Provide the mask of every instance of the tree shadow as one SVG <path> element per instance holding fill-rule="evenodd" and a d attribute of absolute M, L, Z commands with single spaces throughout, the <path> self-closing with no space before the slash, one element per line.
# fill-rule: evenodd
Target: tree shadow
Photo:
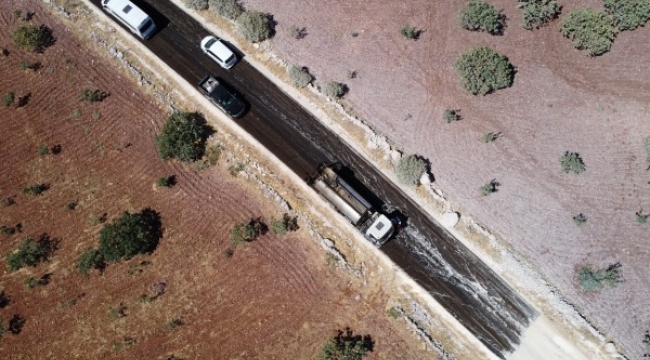
<path fill-rule="evenodd" d="M 31 98 L 32 95 L 31 92 L 24 95 L 22 96 L 18 99 L 16 107 L 18 108 L 22 108 L 26 106 L 29 102 Z"/>
<path fill-rule="evenodd" d="M 54 45 L 56 42 L 56 38 L 53 36 L 52 29 L 44 25 L 39 26 L 39 31 L 41 35 L 41 41 L 40 43 L 35 50 L 38 53 L 43 53 L 45 49 L 50 47 Z"/>
<path fill-rule="evenodd" d="M 10 332 L 14 335 L 17 335 L 21 332 L 24 325 L 26 321 L 26 319 L 20 315 L 16 314 L 9 320 L 8 331 Z"/>
<path fill-rule="evenodd" d="M 60 239 L 54 239 L 50 237 L 47 233 L 43 233 L 39 238 L 37 242 L 39 247 L 44 250 L 43 253 L 43 261 L 49 261 L 54 252 L 59 249 Z M 45 274 L 42 279 L 45 278 L 49 283 L 49 279 L 51 274 Z"/>
<path fill-rule="evenodd" d="M 9 304 L 11 301 L 4 291 L 0 292 L 0 309 L 4 308 L 9 305 Z"/>
<path fill-rule="evenodd" d="M 148 207 L 141 211 L 142 216 L 146 227 L 146 231 L 150 237 L 148 247 L 145 252 L 151 253 L 156 249 L 159 242 L 163 234 L 163 229 L 160 214 L 156 211 Z"/>
<path fill-rule="evenodd" d="M 354 335 L 352 330 L 348 326 L 343 330 L 339 330 L 334 340 L 339 348 L 355 348 L 359 347 L 363 350 L 369 352 L 373 352 L 375 343 L 372 339 L 370 335 Z"/>

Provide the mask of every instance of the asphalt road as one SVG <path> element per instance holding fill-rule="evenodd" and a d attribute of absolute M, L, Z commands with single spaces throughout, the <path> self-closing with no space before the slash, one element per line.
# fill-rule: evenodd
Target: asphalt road
<path fill-rule="evenodd" d="M 243 97 L 250 107 L 248 112 L 236 122 L 302 178 L 313 172 L 319 163 L 340 161 L 350 169 L 349 180 L 364 184 L 367 188 L 365 192 L 375 205 L 386 203 L 408 217 L 408 228 L 397 238 L 392 240 L 381 248 L 393 261 L 410 275 L 472 333 L 494 353 L 501 357 L 515 349 L 522 333 L 538 314 L 493 272 L 472 253 L 438 224 L 371 165 L 274 84 L 246 62 L 245 57 L 229 71 L 224 70 L 202 53 L 198 42 L 210 33 L 183 11 L 168 1 L 152 1 L 153 5 L 136 1 L 163 28 L 149 40 L 141 42 L 188 82 L 195 85 L 208 73 L 222 78 Z M 92 0 L 99 7 L 99 0 Z"/>

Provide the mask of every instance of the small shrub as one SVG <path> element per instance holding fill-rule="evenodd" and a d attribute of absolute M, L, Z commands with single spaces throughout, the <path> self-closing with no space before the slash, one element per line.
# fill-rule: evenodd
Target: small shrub
<path fill-rule="evenodd" d="M 644 215 L 643 210 L 639 210 L 639 211 L 635 213 L 637 222 L 640 224 L 646 224 L 647 222 L 647 220 L 650 216 L 650 214 L 645 214 Z"/>
<path fill-rule="evenodd" d="M 482 141 L 485 143 L 489 143 L 494 141 L 500 137 L 502 133 L 498 132 L 489 132 L 482 137 Z"/>
<path fill-rule="evenodd" d="M 288 68 L 288 73 L 290 78 L 293 85 L 299 88 L 303 88 L 310 84 L 313 80 L 313 76 L 309 72 L 308 68 L 300 66 L 292 65 Z"/>
<path fill-rule="evenodd" d="M 604 0 L 604 7 L 607 12 L 613 16 L 614 20 L 614 24 L 620 31 L 633 30 L 640 26 L 644 26 L 650 19 L 650 1 L 646 0 Z"/>
<path fill-rule="evenodd" d="M 620 282 L 620 273 L 619 269 L 622 265 L 619 263 L 615 263 L 606 268 L 598 270 L 594 270 L 591 266 L 584 266 L 580 269 L 579 276 L 579 282 L 584 292 L 587 292 L 599 290 L 605 286 L 614 287 Z"/>
<path fill-rule="evenodd" d="M 215 11 L 219 15 L 231 20 L 237 19 L 243 12 L 242 7 L 238 4 L 237 0 L 209 0 L 209 7 Z"/>
<path fill-rule="evenodd" d="M 100 120 L 101 116 L 101 112 L 99 111 L 94 111 L 91 116 L 93 120 L 98 121 L 96 120 Z"/>
<path fill-rule="evenodd" d="M 240 34 L 244 36 L 246 40 L 252 43 L 259 43 L 271 37 L 273 29 L 272 28 L 272 24 L 269 16 L 263 13 L 255 11 L 246 11 L 238 16 L 236 20 L 237 28 Z"/>
<path fill-rule="evenodd" d="M 0 224 L 0 232 L 7 236 L 13 235 L 16 231 L 16 228 L 14 227 L 7 226 L 3 224 Z"/>
<path fill-rule="evenodd" d="M 359 36 L 359 33 L 357 32 L 351 32 L 351 37 L 355 38 Z"/>
<path fill-rule="evenodd" d="M 346 92 L 346 86 L 340 83 L 332 81 L 326 81 L 320 84 L 320 91 L 329 98 L 336 99 L 342 97 Z"/>
<path fill-rule="evenodd" d="M 79 118 L 82 114 L 80 110 L 78 109 L 73 109 L 73 110 L 69 116 L 68 118 L 70 119 L 74 119 Z"/>
<path fill-rule="evenodd" d="M 75 210 L 78 204 L 78 202 L 76 201 L 70 201 L 72 202 L 68 202 L 65 206 L 65 208 L 69 211 Z"/>
<path fill-rule="evenodd" d="M 129 269 L 128 274 L 133 276 L 135 275 L 139 275 L 144 272 L 145 269 L 151 265 L 151 261 L 143 261 L 140 263 L 135 265 L 131 265 Z"/>
<path fill-rule="evenodd" d="M 483 196 L 487 196 L 498 191 L 498 187 L 501 185 L 495 180 L 497 179 L 492 179 L 492 180 L 484 185 L 480 188 L 481 193 Z"/>
<path fill-rule="evenodd" d="M 201 158 L 205 152 L 206 142 L 210 132 L 204 117 L 200 114 L 195 112 L 194 113 L 175 111 L 168 118 L 161 132 L 156 138 L 156 143 L 158 147 L 160 157 L 165 160 L 174 158 L 186 162 L 194 161 Z"/>
<path fill-rule="evenodd" d="M 522 27 L 528 30 L 537 29 L 546 25 L 552 20 L 556 19 L 559 15 L 561 11 L 561 8 L 558 4 L 557 0 L 519 0 L 518 6 L 522 17 Z"/>
<path fill-rule="evenodd" d="M 563 17 L 559 30 L 562 35 L 571 40 L 574 47 L 580 50 L 586 50 L 590 56 L 597 56 L 609 51 L 616 35 L 616 30 L 614 24 L 614 17 L 601 10 L 593 10 L 588 8 L 581 10 L 576 10 Z"/>
<path fill-rule="evenodd" d="M 22 14 L 22 10 L 20 9 L 14 9 L 12 13 L 14 20 L 14 21 L 22 19 L 21 18 Z"/>
<path fill-rule="evenodd" d="M 47 260 L 56 248 L 56 243 L 46 235 L 44 235 L 37 241 L 32 238 L 25 239 L 15 250 L 8 254 L 6 259 L 8 266 L 11 271 L 15 271 L 27 266 L 35 267 L 40 263 Z"/>
<path fill-rule="evenodd" d="M 224 150 L 224 146 L 222 145 L 214 145 L 216 146 L 211 146 L 207 147 L 205 154 L 205 160 L 208 164 L 212 166 L 216 164 L 217 164 L 223 150 Z"/>
<path fill-rule="evenodd" d="M 28 277 L 30 278 L 25 279 L 24 283 L 27 289 L 30 290 L 34 289 L 35 287 L 39 285 L 39 280 L 33 277 Z"/>
<path fill-rule="evenodd" d="M 245 164 L 241 162 L 237 162 L 236 164 L 229 166 L 228 171 L 229 169 L 229 172 L 232 177 L 236 177 L 238 173 L 244 170 L 245 168 Z"/>
<path fill-rule="evenodd" d="M 160 219 L 160 215 L 155 211 L 149 208 L 145 208 L 141 212 L 133 214 L 125 212 L 111 224 L 104 225 L 100 232 L 99 251 L 107 262 L 117 262 L 123 259 L 129 259 L 139 254 L 149 253 L 155 250 L 162 235 L 162 225 Z"/>
<path fill-rule="evenodd" d="M 157 178 L 156 185 L 159 187 L 171 187 L 175 185 L 176 183 L 176 178 L 173 174 L 172 176 L 162 177 L 158 179 Z"/>
<path fill-rule="evenodd" d="M 460 78 L 461 85 L 469 92 L 475 95 L 479 94 L 484 95 L 491 93 L 497 90 L 509 87 L 513 84 L 515 69 L 509 62 L 507 57 L 501 55 L 486 47 L 475 47 L 457 58 L 454 65 Z"/>
<path fill-rule="evenodd" d="M 271 217 L 270 224 L 270 229 L 271 233 L 278 235 L 285 235 L 287 232 L 287 227 L 285 223 L 282 219 L 276 219 L 273 217 Z"/>
<path fill-rule="evenodd" d="M 400 29 L 400 34 L 404 37 L 411 40 L 416 40 L 418 39 L 421 32 L 420 30 L 419 30 L 415 27 L 410 26 L 406 26 Z"/>
<path fill-rule="evenodd" d="M 15 96 L 14 92 L 7 92 L 3 97 L 3 103 L 5 107 L 8 107 L 12 105 L 15 100 Z"/>
<path fill-rule="evenodd" d="M 470 0 L 468 4 L 461 10 L 459 17 L 459 24 L 465 29 L 472 31 L 484 31 L 493 35 L 498 35 L 502 34 L 505 24 L 506 17 L 492 5 L 482 0 Z"/>
<path fill-rule="evenodd" d="M 347 78 L 351 80 L 356 78 L 357 76 L 357 71 L 355 70 L 348 70 L 347 73 Z"/>
<path fill-rule="evenodd" d="M 45 44 L 46 40 L 46 32 L 44 31 L 44 27 L 37 27 L 31 24 L 24 24 L 14 30 L 12 34 L 12 37 L 14 41 L 22 50 L 27 51 L 37 51 L 41 49 Z"/>
<path fill-rule="evenodd" d="M 49 150 L 48 146 L 42 144 L 38 146 L 38 151 L 39 155 L 44 156 L 44 155 L 48 155 L 50 150 Z"/>
<path fill-rule="evenodd" d="M 142 294 L 141 296 L 140 294 L 139 300 L 141 303 L 146 304 L 151 303 L 149 302 L 153 301 L 153 297 L 150 296 L 146 294 Z"/>
<path fill-rule="evenodd" d="M 23 193 L 27 195 L 36 196 L 40 195 L 44 192 L 50 188 L 47 184 L 34 184 L 23 188 Z"/>
<path fill-rule="evenodd" d="M 95 90 L 89 89 L 84 89 L 82 93 L 82 98 L 81 96 L 82 101 L 88 102 L 91 103 L 99 102 L 103 101 L 106 96 L 106 94 L 96 89 Z"/>
<path fill-rule="evenodd" d="M 171 330 L 177 329 L 178 328 L 183 325 L 183 323 L 181 319 L 177 318 L 173 318 L 167 322 L 166 327 Z"/>
<path fill-rule="evenodd" d="M 33 71 L 40 69 L 41 65 L 39 62 L 35 62 L 33 63 L 26 60 L 22 60 L 20 64 L 21 68 L 26 71 L 28 70 Z"/>
<path fill-rule="evenodd" d="M 458 109 L 446 109 L 443 114 L 444 121 L 445 119 L 447 123 L 448 123 L 461 120 L 460 110 Z"/>
<path fill-rule="evenodd" d="M 7 207 L 15 204 L 15 200 L 11 197 L 6 197 L 8 198 L 3 198 L 0 202 L 0 207 Z"/>
<path fill-rule="evenodd" d="M 584 225 L 587 221 L 587 220 L 586 216 L 582 213 L 580 213 L 572 218 L 575 225 L 580 226 Z"/>
<path fill-rule="evenodd" d="M 224 251 L 224 256 L 227 258 L 231 258 L 234 254 L 234 250 L 229 248 Z"/>
<path fill-rule="evenodd" d="M 386 312 L 388 316 L 394 319 L 400 318 L 402 314 L 400 311 L 397 307 L 390 307 Z"/>
<path fill-rule="evenodd" d="M 560 159 L 560 163 L 563 171 L 566 173 L 572 172 L 576 174 L 579 174 L 585 171 L 585 165 L 582 159 L 578 153 L 566 151 L 564 155 Z"/>
<path fill-rule="evenodd" d="M 195 10 L 204 10 L 208 9 L 208 0 L 184 0 L 184 3 L 187 8 L 191 8 Z"/>
<path fill-rule="evenodd" d="M 353 335 L 351 328 L 347 328 L 343 331 L 339 330 L 336 336 L 330 339 L 323 347 L 318 356 L 318 360 L 360 360 L 368 354 L 372 350 L 373 342 L 369 335 L 362 336 L 360 335 Z"/>
<path fill-rule="evenodd" d="M 299 40 L 304 38 L 307 35 L 306 30 L 305 28 L 301 28 L 294 25 L 289 29 L 290 36 L 295 39 Z"/>
<path fill-rule="evenodd" d="M 427 170 L 427 166 L 426 162 L 422 159 L 415 155 L 409 155 L 401 158 L 395 168 L 396 174 L 398 179 L 401 183 L 405 185 L 414 186 L 418 185 L 421 177 Z"/>
<path fill-rule="evenodd" d="M 233 245 L 236 246 L 245 242 L 251 241 L 255 239 L 257 235 L 253 226 L 249 223 L 239 223 L 234 225 L 232 231 L 230 235 L 230 240 Z"/>
<path fill-rule="evenodd" d="M 3 48 L 1 49 L 0 50 L 0 58 L 4 58 L 9 56 L 10 53 L 8 49 Z"/>
<path fill-rule="evenodd" d="M 82 253 L 79 257 L 76 262 L 76 267 L 79 272 L 84 276 L 88 276 L 90 269 L 97 269 L 102 273 L 106 266 L 103 256 L 99 250 L 95 249 L 88 249 Z"/>
<path fill-rule="evenodd" d="M 120 318 L 126 317 L 126 312 L 127 308 L 124 304 L 120 303 L 117 307 L 113 307 L 109 308 L 108 312 L 108 316 L 110 320 L 116 320 Z"/>

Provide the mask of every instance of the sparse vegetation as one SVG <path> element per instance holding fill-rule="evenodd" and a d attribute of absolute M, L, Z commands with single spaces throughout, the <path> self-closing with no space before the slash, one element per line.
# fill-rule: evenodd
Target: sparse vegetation
<path fill-rule="evenodd" d="M 607 12 L 613 16 L 614 20 L 614 24 L 620 31 L 633 30 L 640 26 L 644 26 L 650 19 L 650 0 L 604 0 L 604 7 Z"/>
<path fill-rule="evenodd" d="M 401 183 L 405 185 L 414 186 L 418 185 L 421 177 L 427 170 L 427 165 L 425 161 L 421 158 L 415 155 L 410 155 L 401 158 L 395 167 L 395 171 L 398 179 Z"/>
<path fill-rule="evenodd" d="M 551 21 L 557 18 L 561 12 L 561 8 L 556 0 L 519 0 L 518 6 L 522 17 L 522 27 L 528 30 L 537 29 L 546 25 Z"/>
<path fill-rule="evenodd" d="M 326 81 L 320 84 L 320 91 L 330 99 L 336 99 L 342 97 L 347 91 L 346 86 L 340 83 L 332 81 Z"/>
<path fill-rule="evenodd" d="M 40 263 L 47 260 L 56 249 L 56 242 L 50 239 L 48 235 L 43 235 L 39 240 L 35 240 L 32 238 L 27 238 L 13 251 L 7 255 L 6 260 L 8 266 L 11 271 L 16 271 L 24 267 L 29 266 L 35 267 Z"/>
<path fill-rule="evenodd" d="M 12 105 L 15 100 L 15 96 L 14 92 L 8 92 L 4 94 L 3 99 L 3 105 L 6 107 L 8 107 Z"/>
<path fill-rule="evenodd" d="M 288 69 L 288 73 L 290 78 L 293 85 L 299 88 L 303 88 L 310 84 L 313 80 L 313 76 L 309 72 L 308 68 L 301 66 L 291 65 Z"/>
<path fill-rule="evenodd" d="M 256 218 L 258 219 L 253 219 L 245 223 L 238 223 L 234 225 L 230 235 L 230 239 L 231 243 L 235 246 L 239 245 L 245 242 L 249 242 L 253 241 L 260 235 L 264 233 L 267 229 L 266 225 L 262 222 L 260 218 Z"/>
<path fill-rule="evenodd" d="M 506 88 L 512 85 L 514 78 L 515 70 L 506 57 L 495 52 L 489 48 L 485 47 L 475 47 L 457 58 L 454 65 L 460 78 L 460 82 L 464 89 L 473 94 L 485 95 L 500 89 Z"/>
<path fill-rule="evenodd" d="M 88 276 L 90 270 L 93 269 L 99 270 L 102 273 L 106 265 L 104 257 L 100 251 L 96 249 L 88 249 L 81 254 L 78 258 L 76 262 L 76 267 L 79 272 L 84 276 Z"/>
<path fill-rule="evenodd" d="M 155 250 L 162 235 L 162 225 L 160 219 L 160 215 L 155 211 L 149 208 L 145 208 L 141 212 L 132 214 L 128 212 L 124 212 L 122 216 L 110 224 L 104 225 L 100 232 L 99 251 L 107 262 L 117 262 L 123 259 L 129 259 L 137 255 L 151 252 Z"/>
<path fill-rule="evenodd" d="M 299 229 L 297 222 L 297 217 L 292 217 L 288 214 L 284 212 L 282 219 L 276 219 L 272 216 L 270 223 L 270 230 L 273 234 L 280 235 L 284 235 L 290 231 L 295 231 Z"/>
<path fill-rule="evenodd" d="M 563 17 L 559 30 L 562 35 L 571 40 L 574 47 L 580 50 L 586 50 L 590 56 L 597 56 L 609 51 L 616 35 L 616 29 L 614 25 L 614 17 L 602 10 L 587 9 L 578 10 L 571 12 Z"/>
<path fill-rule="evenodd" d="M 297 26 L 293 25 L 289 30 L 290 36 L 295 39 L 299 40 L 304 38 L 307 34 L 306 32 L 306 28 L 301 28 Z"/>
<path fill-rule="evenodd" d="M 268 15 L 255 11 L 246 11 L 237 17 L 236 22 L 237 29 L 241 35 L 245 37 L 248 42 L 255 43 L 259 43 L 271 37 L 273 30 L 271 21 Z"/>
<path fill-rule="evenodd" d="M 236 164 L 231 165 L 228 167 L 229 173 L 232 177 L 236 177 L 237 176 L 239 172 L 243 171 L 245 168 L 245 164 L 241 162 L 237 162 Z"/>
<path fill-rule="evenodd" d="M 79 118 L 82 114 L 80 110 L 78 109 L 73 109 L 73 110 L 69 116 L 68 118 L 70 119 L 74 119 Z"/>
<path fill-rule="evenodd" d="M 492 180 L 484 185 L 480 188 L 481 193 L 483 196 L 487 196 L 498 191 L 498 187 L 501 185 L 495 180 L 497 179 L 492 179 Z"/>
<path fill-rule="evenodd" d="M 44 26 L 38 27 L 28 23 L 25 23 L 13 31 L 12 36 L 13 40 L 18 46 L 20 48 L 25 51 L 40 51 L 46 43 L 47 39 L 47 30 Z"/>
<path fill-rule="evenodd" d="M 181 161 L 190 162 L 201 158 L 205 154 L 206 141 L 210 132 L 204 117 L 200 114 L 195 112 L 194 113 L 175 111 L 168 118 L 161 133 L 156 137 L 156 141 L 158 148 L 160 157 L 165 160 L 175 158 Z"/>
<path fill-rule="evenodd" d="M 444 120 L 448 123 L 461 120 L 460 110 L 458 109 L 446 109 L 443 114 L 443 116 Z"/>
<path fill-rule="evenodd" d="M 606 268 L 598 270 L 594 270 L 591 266 L 587 265 L 581 268 L 579 274 L 579 282 L 584 292 L 596 291 L 601 289 L 605 286 L 614 287 L 620 282 L 620 273 L 619 269 L 622 265 L 619 263 L 610 265 Z"/>
<path fill-rule="evenodd" d="M 242 7 L 238 4 L 237 0 L 209 0 L 209 7 L 215 11 L 219 15 L 231 20 L 237 19 L 243 12 Z"/>
<path fill-rule="evenodd" d="M 459 15 L 459 24 L 465 29 L 472 31 L 483 31 L 493 35 L 498 35 L 502 34 L 505 24 L 506 16 L 498 10 L 491 4 L 482 0 L 470 0 L 466 6 L 461 11 Z"/>
<path fill-rule="evenodd" d="M 174 175 L 163 177 L 157 179 L 156 184 L 159 187 L 171 187 L 175 185 L 176 183 L 176 179 Z"/>
<path fill-rule="evenodd" d="M 47 155 L 48 155 L 50 151 L 48 146 L 42 144 L 38 146 L 38 154 L 42 156 Z"/>
<path fill-rule="evenodd" d="M 400 317 L 401 317 L 402 313 L 400 311 L 397 307 L 390 307 L 386 312 L 388 317 L 389 316 L 391 318 L 396 319 Z"/>
<path fill-rule="evenodd" d="M 419 38 L 421 31 L 415 27 L 410 26 L 406 26 L 400 29 L 400 34 L 404 37 L 411 40 L 416 40 Z"/>
<path fill-rule="evenodd" d="M 498 132 L 489 132 L 482 137 L 482 141 L 485 143 L 489 143 L 494 141 L 500 137 L 502 133 Z"/>
<path fill-rule="evenodd" d="M 91 103 L 99 102 L 103 101 L 106 96 L 106 94 L 96 89 L 95 90 L 89 89 L 84 89 L 82 93 L 82 101 L 88 102 Z"/>
<path fill-rule="evenodd" d="M 343 331 L 339 330 L 337 335 L 330 339 L 323 347 L 318 356 L 318 360 L 359 360 L 366 356 L 372 349 L 374 343 L 369 335 L 362 336 L 360 335 L 354 335 L 350 328 L 347 328 Z"/>
<path fill-rule="evenodd" d="M 27 186 L 23 189 L 23 193 L 27 195 L 36 196 L 40 195 L 44 192 L 50 188 L 47 184 L 44 184 L 40 183 L 42 184 L 35 184 Z"/>
<path fill-rule="evenodd" d="M 196 10 L 204 10 L 208 9 L 208 0 L 184 0 L 184 3 L 187 8 L 190 8 Z"/>
<path fill-rule="evenodd" d="M 582 213 L 580 213 L 572 218 L 575 225 L 580 226 L 584 225 L 587 221 L 587 220 L 586 216 Z"/>
<path fill-rule="evenodd" d="M 579 174 L 585 171 L 586 167 L 582 159 L 578 153 L 566 151 L 564 155 L 560 159 L 560 163 L 563 171 L 566 173 L 572 172 L 576 174 Z"/>

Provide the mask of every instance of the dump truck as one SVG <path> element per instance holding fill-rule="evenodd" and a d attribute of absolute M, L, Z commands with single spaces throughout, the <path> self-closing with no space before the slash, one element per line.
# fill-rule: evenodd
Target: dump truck
<path fill-rule="evenodd" d="M 321 163 L 316 174 L 311 180 L 311 185 L 357 228 L 361 230 L 367 240 L 379 247 L 388 241 L 393 235 L 395 231 L 395 227 L 393 223 L 386 215 L 376 211 L 370 203 L 356 190 L 347 182 L 339 176 L 335 170 L 341 166 L 338 164 L 329 165 Z"/>

